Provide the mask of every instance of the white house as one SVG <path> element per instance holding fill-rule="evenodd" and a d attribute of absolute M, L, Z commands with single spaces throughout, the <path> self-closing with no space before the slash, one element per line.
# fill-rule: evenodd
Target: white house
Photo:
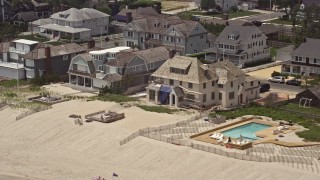
<path fill-rule="evenodd" d="M 12 42 L 12 45 L 10 45 L 10 42 L 1 43 L 0 46 L 0 76 L 1 76 L 13 79 L 25 79 L 26 74 L 25 71 L 24 64 L 24 60 L 19 56 L 25 54 L 31 51 L 36 48 L 37 48 L 39 42 L 35 41 L 27 40 L 23 39 L 19 39 Z"/>
<path fill-rule="evenodd" d="M 97 10 L 88 8 L 79 9 L 71 8 L 65 11 L 56 13 L 51 15 L 50 19 L 52 20 L 52 23 L 39 26 L 40 30 L 40 35 L 46 36 L 52 38 L 60 37 L 70 39 L 74 41 L 84 41 L 90 39 L 91 36 L 103 35 L 108 33 L 109 21 L 109 15 L 101 12 Z"/>

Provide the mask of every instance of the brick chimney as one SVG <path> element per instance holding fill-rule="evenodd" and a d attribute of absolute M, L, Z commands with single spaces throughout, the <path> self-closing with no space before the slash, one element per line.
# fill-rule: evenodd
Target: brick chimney
<path fill-rule="evenodd" d="M 171 59 L 175 56 L 176 52 L 175 50 L 170 50 L 169 53 L 169 58 Z"/>
<path fill-rule="evenodd" d="M 93 40 L 89 41 L 87 43 L 87 48 L 90 49 L 95 47 L 95 41 Z"/>
<path fill-rule="evenodd" d="M 126 19 L 127 23 L 129 23 L 133 20 L 132 13 L 133 12 L 126 12 Z"/>
<path fill-rule="evenodd" d="M 51 47 L 47 46 L 45 48 L 45 58 L 46 56 L 45 61 L 45 71 L 47 72 L 51 72 Z"/>

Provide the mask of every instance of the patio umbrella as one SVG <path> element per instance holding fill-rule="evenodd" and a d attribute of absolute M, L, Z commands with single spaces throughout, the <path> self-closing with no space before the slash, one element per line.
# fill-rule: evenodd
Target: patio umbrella
<path fill-rule="evenodd" d="M 243 138 L 241 134 L 240 135 L 240 139 L 239 137 L 240 141 L 242 141 Z"/>
<path fill-rule="evenodd" d="M 228 142 L 231 142 L 231 138 L 229 136 L 228 138 Z"/>

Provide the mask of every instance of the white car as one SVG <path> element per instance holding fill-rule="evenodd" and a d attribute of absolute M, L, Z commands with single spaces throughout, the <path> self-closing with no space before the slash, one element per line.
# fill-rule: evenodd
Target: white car
<path fill-rule="evenodd" d="M 269 78 L 268 81 L 272 82 L 281 83 L 285 83 L 285 78 L 281 76 L 276 76 Z"/>

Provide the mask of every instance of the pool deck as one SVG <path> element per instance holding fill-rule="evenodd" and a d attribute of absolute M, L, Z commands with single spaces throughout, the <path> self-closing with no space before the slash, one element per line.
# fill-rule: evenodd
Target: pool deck
<path fill-rule="evenodd" d="M 295 126 L 288 126 L 288 130 L 281 130 L 279 134 L 273 134 L 274 130 L 277 130 L 277 127 L 279 127 L 279 123 L 277 122 L 259 119 L 249 118 L 245 118 L 242 120 L 237 120 L 231 123 L 229 123 L 223 126 L 220 126 L 208 131 L 194 135 L 190 137 L 191 139 L 199 141 L 217 145 L 223 145 L 223 143 L 219 143 L 216 139 L 210 138 L 210 135 L 214 132 L 221 132 L 253 122 L 256 123 L 263 124 L 271 126 L 271 127 L 255 132 L 256 136 L 262 138 L 252 142 L 253 145 L 261 144 L 266 143 L 271 143 L 287 147 L 297 147 L 315 145 L 319 145 L 320 143 L 302 142 L 289 142 L 281 141 L 279 135 L 280 134 L 284 135 L 301 129 L 301 127 Z M 233 141 L 237 139 L 231 138 L 232 142 Z"/>

